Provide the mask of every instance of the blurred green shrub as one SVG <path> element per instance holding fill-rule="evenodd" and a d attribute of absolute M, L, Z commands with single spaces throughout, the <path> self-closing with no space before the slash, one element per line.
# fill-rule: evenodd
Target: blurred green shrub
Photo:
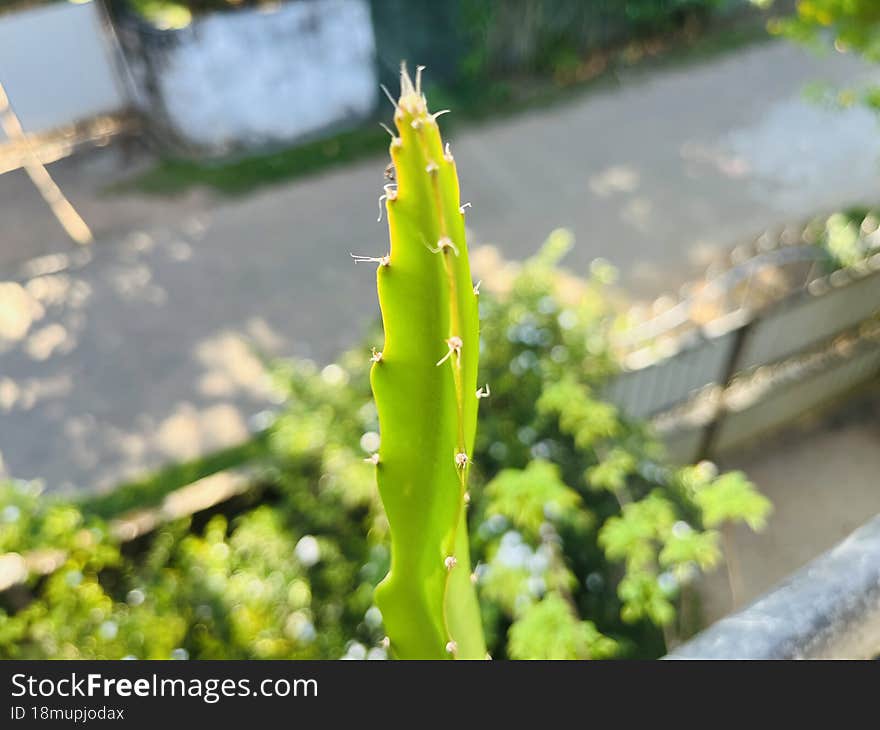
<path fill-rule="evenodd" d="M 591 0 L 587 2 L 575 0 L 513 0 L 501 3 L 490 0 L 461 0 L 459 8 L 461 31 L 466 39 L 468 51 L 464 57 L 462 69 L 466 75 L 480 78 L 500 73 L 523 72 L 556 73 L 566 71 L 580 64 L 585 54 L 647 35 L 665 33 L 681 29 L 690 21 L 702 21 L 717 11 L 740 4 L 739 0 Z"/>
<path fill-rule="evenodd" d="M 165 30 L 183 28 L 190 24 L 195 16 L 208 13 L 228 11 L 250 7 L 271 7 L 278 4 L 272 0 L 107 0 L 108 10 L 112 13 L 125 13 L 130 11 L 140 16 L 157 28 Z"/>
<path fill-rule="evenodd" d="M 853 53 L 872 63 L 880 63 L 880 4 L 875 0 L 795 0 L 793 12 L 789 12 L 791 3 L 777 3 L 786 14 L 772 18 L 768 23 L 769 32 L 780 35 L 818 50 L 832 48 L 839 53 Z M 834 89 L 824 84 L 813 84 L 812 94 L 826 102 L 845 107 L 859 103 L 880 112 L 880 87 L 875 83 L 868 83 L 859 88 Z M 750 0 L 754 4 L 764 9 L 776 5 L 775 0 Z"/>
<path fill-rule="evenodd" d="M 796 0 L 794 12 L 790 15 L 776 18 L 771 21 L 770 29 L 800 42 L 826 47 L 830 42 L 838 52 L 854 52 L 873 62 L 880 62 L 880 7 L 875 0 Z M 773 6 L 775 0 L 752 0 L 754 4 L 765 7 Z"/>
<path fill-rule="evenodd" d="M 812 219 L 804 228 L 804 239 L 821 248 L 824 256 L 824 271 L 829 273 L 837 270 L 862 266 L 870 258 L 880 253 L 880 209 L 856 206 Z"/>
<path fill-rule="evenodd" d="M 572 243 L 567 233 L 557 230 L 537 256 L 519 266 L 498 268 L 483 289 L 481 379 L 492 391 L 482 405 L 471 482 L 471 525 L 476 580 L 493 657 L 523 658 L 655 657 L 665 652 L 664 639 L 694 628 L 677 626 L 677 611 L 693 580 L 722 561 L 719 532 L 727 523 L 744 522 L 758 530 L 771 506 L 741 474 L 718 475 L 711 463 L 676 469 L 663 464 L 661 448 L 642 424 L 630 422 L 602 398 L 603 382 L 614 370 L 608 335 L 611 322 L 605 283 L 614 277 L 608 265 L 596 265 L 588 282 L 566 273 L 557 264 Z M 369 347 L 364 347 L 321 369 L 309 362 L 281 363 L 274 375 L 289 397 L 266 440 L 271 458 L 260 503 L 231 518 L 221 514 L 166 526 L 144 544 L 121 548 L 109 538 L 105 526 L 70 503 L 38 495 L 32 484 L 16 483 L 0 486 L 0 553 L 57 546 L 70 552 L 63 567 L 45 579 L 32 579 L 30 602 L 6 594 L 0 610 L 0 657 L 382 658 L 382 617 L 372 605 L 372 589 L 387 571 L 387 527 L 375 491 L 372 465 L 363 460 L 379 446 L 377 419 L 368 384 Z"/>

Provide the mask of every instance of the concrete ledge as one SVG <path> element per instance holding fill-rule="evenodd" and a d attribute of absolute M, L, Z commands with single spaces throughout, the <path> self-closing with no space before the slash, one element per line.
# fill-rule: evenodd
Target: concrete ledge
<path fill-rule="evenodd" d="M 876 516 L 838 545 L 795 573 L 774 589 L 743 610 L 719 621 L 669 654 L 666 659 L 856 659 L 872 658 L 880 654 L 880 516 Z"/>

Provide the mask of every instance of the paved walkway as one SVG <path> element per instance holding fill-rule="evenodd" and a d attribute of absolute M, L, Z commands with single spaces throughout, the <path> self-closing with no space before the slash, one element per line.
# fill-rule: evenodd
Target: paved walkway
<path fill-rule="evenodd" d="M 96 190 L 112 177 L 113 151 L 55 164 L 52 171 L 100 238 L 85 262 L 70 264 L 70 248 L 19 172 L 0 177 L 0 354 L 0 452 L 10 475 L 45 478 L 51 489 L 106 489 L 125 477 L 241 439 L 270 398 L 261 369 L 245 342 L 271 353 L 308 355 L 324 361 L 358 340 L 377 310 L 371 270 L 352 265 L 347 253 L 380 254 L 387 248 L 385 227 L 375 221 L 384 164 L 379 158 L 228 203 L 199 192 L 170 201 L 97 195 Z M 873 116 L 860 109 L 830 113 L 802 101 L 801 90 L 808 81 L 852 82 L 865 75 L 865 68 L 843 55 L 819 59 L 785 44 L 767 44 L 700 66 L 642 75 L 614 90 L 459 133 L 451 142 L 462 173 L 464 194 L 474 205 L 468 221 L 479 241 L 498 243 L 505 257 L 529 255 L 553 227 L 573 228 L 579 242 L 568 263 L 580 271 L 597 255 L 620 266 L 624 284 L 639 298 L 672 291 L 734 243 L 767 227 L 858 199 L 876 201 L 880 136 Z M 50 256 L 22 269 L 22 261 L 37 253 Z"/>

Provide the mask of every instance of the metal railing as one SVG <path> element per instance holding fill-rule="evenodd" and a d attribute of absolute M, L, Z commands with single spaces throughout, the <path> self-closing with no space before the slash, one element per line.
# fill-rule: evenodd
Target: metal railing
<path fill-rule="evenodd" d="M 695 297 L 684 300 L 661 315 L 617 336 L 626 349 L 622 360 L 629 366 L 606 386 L 605 396 L 631 418 L 653 420 L 676 460 L 685 461 L 706 458 L 782 423 L 877 376 L 880 371 L 880 252 L 867 259 L 861 266 L 813 279 L 777 301 L 752 309 L 744 302 L 702 325 L 693 323 L 694 310 L 700 305 Z M 770 265 L 778 267 L 811 261 L 820 250 L 815 245 L 779 249 L 777 257 L 761 254 L 708 283 L 718 297 Z"/>

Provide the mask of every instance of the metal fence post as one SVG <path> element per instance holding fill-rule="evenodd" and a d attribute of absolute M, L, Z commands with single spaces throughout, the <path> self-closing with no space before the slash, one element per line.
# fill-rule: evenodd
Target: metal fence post
<path fill-rule="evenodd" d="M 725 396 L 733 381 L 738 374 L 747 342 L 758 319 L 751 317 L 737 329 L 734 343 L 721 380 L 721 392 L 720 401 L 711 420 L 706 425 L 697 452 L 698 460 L 710 459 L 714 450 L 717 437 L 727 412 Z"/>

